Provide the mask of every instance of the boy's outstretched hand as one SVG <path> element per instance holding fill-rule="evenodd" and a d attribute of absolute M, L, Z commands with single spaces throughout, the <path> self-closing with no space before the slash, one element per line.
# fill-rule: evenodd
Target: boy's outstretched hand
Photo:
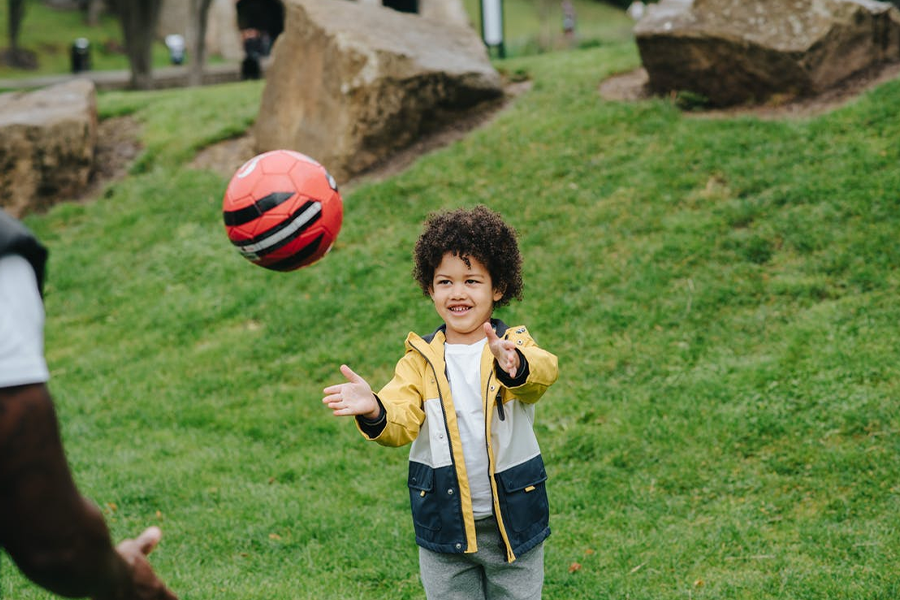
<path fill-rule="evenodd" d="M 373 420 L 379 418 L 380 408 L 369 384 L 360 376 L 353 371 L 346 365 L 341 365 L 340 370 L 349 383 L 338 384 L 327 387 L 323 391 L 326 395 L 322 401 L 330 408 L 335 416 L 360 416 Z"/>
<path fill-rule="evenodd" d="M 515 379 L 516 373 L 520 366 L 519 356 L 514 343 L 511 341 L 502 339 L 497 336 L 489 321 L 483 324 L 483 328 L 487 336 L 487 343 L 499 366 L 502 370 L 508 374 L 511 379 Z"/>

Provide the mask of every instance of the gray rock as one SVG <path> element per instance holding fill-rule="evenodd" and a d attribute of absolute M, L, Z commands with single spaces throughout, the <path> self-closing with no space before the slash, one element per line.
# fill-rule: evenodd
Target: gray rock
<path fill-rule="evenodd" d="M 704 95 L 714 104 L 722 106 L 764 100 L 776 94 L 801 96 L 821 92 L 856 73 L 900 59 L 900 11 L 889 3 L 864 0 L 663 0 L 657 5 L 652 4 L 634 29 L 642 61 L 648 73 L 650 89 L 657 93 L 687 90 Z"/>
<path fill-rule="evenodd" d="M 26 93 L 18 92 L 0 95 L 0 205 L 14 216 L 45 209 L 60 201 L 77 196 L 87 185 L 93 166 L 98 124 L 94 83 L 87 79 L 76 79 L 69 82 Z"/>
<path fill-rule="evenodd" d="M 503 95 L 502 80 L 489 61 L 485 47 L 471 27 L 456 25 L 367 4 L 332 0 L 285 0 L 286 14 L 285 30 L 275 44 L 254 134 L 259 152 L 280 148 L 298 150 L 320 161 L 340 182 L 370 168 L 468 108 Z"/>
<path fill-rule="evenodd" d="M 436 20 L 445 23 L 451 23 L 463 26 L 469 26 L 471 23 L 462 0 L 420 0 L 419 4 L 420 8 L 420 13 L 422 17 Z"/>

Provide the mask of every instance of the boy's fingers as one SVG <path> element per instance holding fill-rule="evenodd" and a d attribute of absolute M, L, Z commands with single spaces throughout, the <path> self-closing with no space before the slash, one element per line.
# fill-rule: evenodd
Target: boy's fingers
<path fill-rule="evenodd" d="M 339 394 L 335 394 L 333 393 L 323 398 L 323 403 L 328 404 L 341 400 L 341 396 Z"/>
<path fill-rule="evenodd" d="M 364 380 L 357 374 L 347 365 L 341 365 L 340 369 L 342 373 L 347 379 L 350 383 L 358 383 Z"/>

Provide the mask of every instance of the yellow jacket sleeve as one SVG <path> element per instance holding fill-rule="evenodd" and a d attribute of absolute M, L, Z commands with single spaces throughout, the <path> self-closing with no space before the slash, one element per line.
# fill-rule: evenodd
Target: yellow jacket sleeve
<path fill-rule="evenodd" d="M 385 446 L 399 447 L 410 443 L 417 437 L 426 414 L 423 409 L 424 397 L 424 375 L 425 363 L 412 352 L 408 352 L 396 365 L 394 375 L 390 382 L 381 389 L 377 395 L 385 408 L 386 425 L 378 437 L 371 437 L 360 429 L 364 437 Z"/>
<path fill-rule="evenodd" d="M 520 400 L 526 403 L 536 403 L 543 395 L 549 386 L 553 384 L 558 378 L 558 361 L 555 355 L 539 347 L 525 331 L 523 334 L 512 334 L 509 338 L 515 341 L 519 350 L 527 362 L 528 373 L 524 382 L 507 388 Z"/>

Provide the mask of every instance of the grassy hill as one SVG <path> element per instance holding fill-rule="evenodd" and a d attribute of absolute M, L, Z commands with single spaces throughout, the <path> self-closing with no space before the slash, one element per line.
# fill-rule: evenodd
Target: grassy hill
<path fill-rule="evenodd" d="M 503 213 L 519 232 L 525 260 L 525 300 L 498 312 L 508 324 L 526 323 L 542 345 L 559 355 L 561 377 L 538 407 L 536 428 L 547 463 L 553 534 L 547 542 L 545 599 L 893 599 L 900 595 L 900 459 L 900 309 L 897 302 L 900 280 L 900 81 L 889 82 L 831 114 L 805 120 L 711 119 L 681 114 L 669 101 L 607 102 L 596 94 L 600 80 L 639 64 L 635 47 L 629 42 L 499 62 L 502 70 L 527 72 L 534 87 L 488 127 L 420 161 L 400 176 L 356 188 L 345 196 L 345 224 L 337 245 L 318 265 L 285 275 L 247 264 L 229 245 L 221 225 L 222 176 L 185 167 L 198 148 L 241 132 L 255 117 L 262 87 L 256 82 L 181 91 L 100 95 L 102 115 L 132 114 L 144 124 L 145 149 L 132 174 L 89 203 L 67 204 L 26 221 L 51 247 L 47 296 L 47 353 L 69 458 L 81 489 L 104 509 L 117 540 L 157 523 L 166 535 L 152 562 L 185 599 L 422 599 L 406 489 L 406 452 L 363 442 L 350 421 L 335 419 L 320 403 L 322 387 L 340 380 L 338 365 L 345 361 L 377 386 L 388 380 L 408 330 L 429 332 L 439 320 L 411 279 L 411 247 L 429 211 L 484 203 Z M 47 597 L 7 567 L 0 586 L 3 598 Z"/>

